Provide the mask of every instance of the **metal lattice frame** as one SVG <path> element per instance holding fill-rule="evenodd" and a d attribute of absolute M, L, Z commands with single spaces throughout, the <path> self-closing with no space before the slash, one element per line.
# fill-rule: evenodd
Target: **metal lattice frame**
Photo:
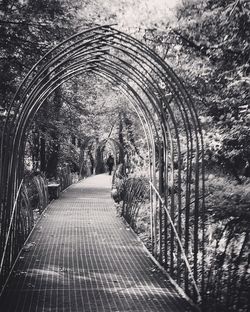
<path fill-rule="evenodd" d="M 15 221 L 18 210 L 13 210 L 16 205 L 16 199 L 19 192 L 23 174 L 23 161 L 26 132 L 38 110 L 49 95 L 64 82 L 75 76 L 90 73 L 97 75 L 112 83 L 118 84 L 120 90 L 133 105 L 143 125 L 149 147 L 152 209 L 152 234 L 153 254 L 168 271 L 172 277 L 181 287 L 185 288 L 186 293 L 195 299 L 199 298 L 202 288 L 204 253 L 203 241 L 204 237 L 204 176 L 202 132 L 196 110 L 192 101 L 180 80 L 169 66 L 156 54 L 146 46 L 134 38 L 109 26 L 99 26 L 77 34 L 62 42 L 46 54 L 30 71 L 18 89 L 10 106 L 5 122 L 1 143 L 0 173 L 1 229 L 1 283 L 3 285 L 21 246 L 16 245 L 17 237 Z M 11 228 L 11 235 L 6 234 Z"/>

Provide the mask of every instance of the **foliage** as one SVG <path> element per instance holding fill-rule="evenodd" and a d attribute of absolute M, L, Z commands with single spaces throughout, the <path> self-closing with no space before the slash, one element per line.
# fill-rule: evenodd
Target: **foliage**
<path fill-rule="evenodd" d="M 250 221 L 250 184 L 248 180 L 243 184 L 238 184 L 236 182 L 222 176 L 220 177 L 210 173 L 206 182 L 207 188 L 207 204 L 206 206 L 210 216 L 213 216 L 214 221 L 230 219 L 231 220 L 233 218 L 238 220 L 238 222 L 242 221 Z M 246 230 L 242 222 L 241 228 Z"/>
<path fill-rule="evenodd" d="M 206 149 L 207 163 L 209 167 L 215 166 L 219 169 L 234 176 L 240 182 L 244 176 L 248 176 L 248 169 L 250 156 L 248 140 L 250 136 L 249 129 L 249 114 L 248 105 L 250 97 L 249 79 L 250 65 L 250 5 L 248 0 L 221 0 L 217 1 L 209 0 L 204 1 L 196 0 L 187 0 L 178 6 L 175 22 L 162 21 L 149 28 L 150 18 L 146 27 L 137 30 L 144 42 L 153 49 L 172 66 L 179 76 L 183 78 L 183 82 L 193 98 L 200 117 L 206 141 Z M 214 138 L 220 143 L 214 148 L 215 142 Z M 232 142 L 231 137 L 240 139 Z"/>
<path fill-rule="evenodd" d="M 14 1 L 6 0 L 1 2 L 0 7 L 0 57 L 2 61 L 0 64 L 0 108 L 7 109 L 19 84 L 33 64 L 53 46 L 67 36 L 71 35 L 75 30 L 75 22 L 74 17 L 76 16 L 77 2 L 73 1 L 70 4 L 66 1 L 51 0 L 47 1 L 41 0 L 32 1 L 28 0 L 16 0 Z M 28 135 L 27 159 L 29 164 L 33 163 L 33 167 L 35 170 L 39 169 L 51 176 L 55 176 L 56 168 L 59 161 L 59 151 L 60 139 L 57 133 L 65 132 L 66 128 L 62 126 L 62 122 L 59 115 L 61 111 L 62 102 L 58 96 L 60 92 L 56 91 L 54 95 L 47 100 L 40 112 Z"/>
<path fill-rule="evenodd" d="M 191 1 L 178 10 L 177 16 L 178 20 L 171 31 L 177 45 L 179 44 L 179 55 L 177 67 L 186 81 L 186 85 L 192 92 L 196 103 L 200 108 L 201 120 L 205 129 L 216 134 L 220 138 L 220 142 L 215 151 L 210 147 L 214 144 L 211 136 L 207 153 L 218 155 L 211 160 L 234 176 L 239 181 L 244 169 L 248 164 L 250 158 L 248 142 L 250 136 L 249 129 L 248 103 L 250 96 L 249 80 L 250 28 L 250 4 L 246 1 L 223 0 L 219 1 L 206 1 Z"/>
<path fill-rule="evenodd" d="M 141 232 L 141 224 L 139 227 L 137 223 L 137 218 L 141 207 L 144 207 L 146 202 L 147 204 L 149 200 L 149 181 L 147 177 L 143 175 L 139 174 L 130 174 L 129 176 L 125 175 L 119 175 L 115 173 L 115 177 L 113 187 L 116 190 L 115 195 L 115 200 L 119 203 L 120 207 L 120 213 L 131 226 L 132 228 L 137 229 Z"/>
<path fill-rule="evenodd" d="M 44 176 L 40 174 L 36 173 L 32 173 L 27 171 L 25 174 L 25 179 L 24 183 L 27 190 L 27 196 L 29 200 L 29 204 L 27 206 L 31 207 L 32 210 L 36 213 L 40 213 L 45 209 L 48 204 L 48 182 Z"/>
<path fill-rule="evenodd" d="M 1 60 L 0 71 L 0 102 L 2 107 L 7 107 L 11 100 L 17 86 L 31 67 L 47 50 L 64 37 L 71 33 L 72 26 L 71 22 L 74 15 L 74 11 L 75 5 L 72 5 L 72 9 L 68 10 L 65 1 L 51 0 L 47 1 L 43 0 L 39 0 L 33 1 L 29 0 L 25 1 L 17 0 L 3 0 L 0 5 L 0 56 Z"/>
<path fill-rule="evenodd" d="M 249 201 L 250 185 L 248 181 L 240 185 L 236 182 L 222 176 L 220 177 L 210 174 L 207 180 L 207 206 L 208 212 L 206 226 L 206 268 L 204 302 L 204 311 L 246 311 L 248 306 L 247 297 L 247 291 L 250 285 L 250 278 L 248 273 L 249 267 L 249 239 L 250 217 Z"/>
<path fill-rule="evenodd" d="M 179 47 L 178 52 L 179 56 L 175 63 L 180 75 L 184 78 L 186 86 L 191 91 L 196 104 L 199 108 L 201 122 L 204 129 L 205 155 L 207 169 L 211 172 L 206 182 L 207 188 L 206 206 L 207 210 L 207 235 L 205 244 L 207 252 L 206 261 L 206 289 L 204 307 L 204 311 L 247 311 L 247 288 L 249 288 L 249 277 L 247 273 L 249 262 L 248 256 L 249 246 L 249 190 L 249 162 L 250 158 L 249 147 L 249 117 L 248 104 L 250 96 L 249 88 L 250 16 L 250 7 L 248 1 L 228 1 L 189 1 L 177 11 L 178 20 L 171 31 L 174 40 Z"/>

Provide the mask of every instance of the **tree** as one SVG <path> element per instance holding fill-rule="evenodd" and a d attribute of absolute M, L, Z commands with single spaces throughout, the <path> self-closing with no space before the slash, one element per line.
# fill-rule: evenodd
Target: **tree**
<path fill-rule="evenodd" d="M 10 102 L 17 87 L 21 80 L 36 61 L 51 47 L 57 42 L 69 35 L 73 30 L 72 20 L 76 9 L 76 5 L 71 5 L 74 9 L 68 10 L 66 1 L 51 0 L 47 1 L 43 0 L 14 0 L 3 0 L 0 5 L 0 56 L 1 60 L 0 64 L 0 102 L 2 107 L 7 107 Z"/>
<path fill-rule="evenodd" d="M 250 137 L 249 126 L 248 103 L 250 97 L 249 84 L 250 61 L 249 57 L 250 51 L 250 7 L 249 2 L 228 0 L 218 1 L 190 1 L 178 10 L 177 16 L 178 20 L 171 30 L 171 35 L 178 47 L 179 56 L 176 66 L 193 96 L 199 108 L 203 125 L 206 130 L 205 139 L 207 146 L 207 158 L 211 165 L 217 165 L 234 176 L 240 182 L 240 175 L 244 174 L 244 169 L 248 164 L 250 160 L 248 145 L 248 138 Z"/>

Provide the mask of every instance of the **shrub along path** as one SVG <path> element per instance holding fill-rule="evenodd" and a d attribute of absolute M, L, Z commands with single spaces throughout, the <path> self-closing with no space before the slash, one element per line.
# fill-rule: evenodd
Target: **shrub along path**
<path fill-rule="evenodd" d="M 191 311 L 188 303 L 180 297 L 163 273 L 157 269 L 145 250 L 132 231 L 117 217 L 113 202 L 110 197 L 111 177 L 107 175 L 97 175 L 73 185 L 60 195 L 59 199 L 51 203 L 46 212 L 37 225 L 25 247 L 19 259 L 0 302 L 0 312 L 29 312 L 52 311 L 78 312 L 127 311 L 144 311 L 161 311 L 168 312 Z"/>

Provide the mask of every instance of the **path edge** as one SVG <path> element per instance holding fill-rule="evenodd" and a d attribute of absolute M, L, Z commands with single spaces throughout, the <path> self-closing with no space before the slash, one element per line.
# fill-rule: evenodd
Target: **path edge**
<path fill-rule="evenodd" d="M 138 241 L 139 241 L 143 248 L 146 253 L 153 262 L 168 279 L 179 295 L 185 300 L 194 308 L 196 312 L 202 312 L 199 306 L 193 302 L 193 301 L 184 291 L 173 279 L 166 270 L 154 257 L 150 252 L 144 243 L 127 221 L 126 221 L 124 217 L 119 214 L 118 215 L 120 219 L 125 225 L 125 226 L 129 227 L 132 234 L 137 240 Z"/>
<path fill-rule="evenodd" d="M 13 272 L 14 268 L 16 265 L 20 257 L 24 247 L 27 243 L 43 217 L 54 201 L 58 200 L 57 199 L 52 199 L 42 212 L 40 216 L 38 218 L 34 226 L 28 236 L 24 242 L 22 247 L 19 252 L 14 262 L 6 280 L 0 293 L 0 300 L 4 292 L 9 281 L 10 277 Z M 63 193 L 64 192 L 73 185 L 78 183 L 82 180 L 80 180 L 75 183 L 73 183 L 67 187 L 62 191 L 59 193 Z"/>

